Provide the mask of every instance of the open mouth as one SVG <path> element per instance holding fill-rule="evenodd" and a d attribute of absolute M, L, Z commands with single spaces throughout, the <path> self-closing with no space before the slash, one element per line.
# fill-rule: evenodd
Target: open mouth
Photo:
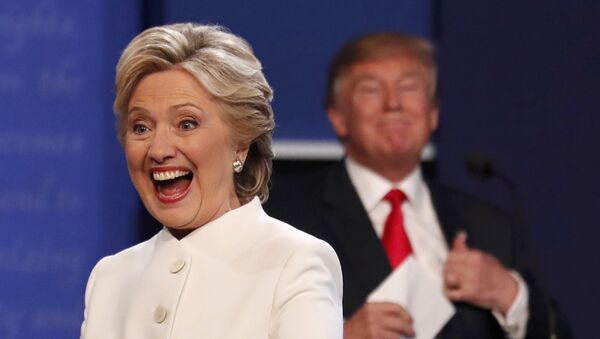
<path fill-rule="evenodd" d="M 154 169 L 151 174 L 156 194 L 159 200 L 164 203 L 174 203 L 184 198 L 190 190 L 193 175 L 190 171 L 183 169 Z"/>

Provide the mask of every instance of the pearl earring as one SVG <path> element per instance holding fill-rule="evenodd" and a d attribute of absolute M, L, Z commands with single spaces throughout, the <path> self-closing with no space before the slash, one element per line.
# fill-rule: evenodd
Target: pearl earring
<path fill-rule="evenodd" d="M 243 169 L 243 166 L 242 162 L 238 159 L 236 159 L 233 163 L 233 169 L 235 173 L 241 173 Z"/>

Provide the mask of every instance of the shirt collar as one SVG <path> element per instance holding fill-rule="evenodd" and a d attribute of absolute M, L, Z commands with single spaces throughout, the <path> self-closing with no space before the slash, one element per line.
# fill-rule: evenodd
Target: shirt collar
<path fill-rule="evenodd" d="M 345 165 L 352 183 L 355 188 L 360 199 L 367 212 L 371 212 L 390 190 L 394 188 L 400 189 L 407 197 L 408 203 L 412 205 L 421 201 L 423 197 L 423 190 L 425 185 L 423 179 L 420 166 L 417 166 L 409 175 L 399 182 L 395 183 L 390 181 L 368 168 L 360 164 L 350 157 L 348 155 L 345 159 Z"/>

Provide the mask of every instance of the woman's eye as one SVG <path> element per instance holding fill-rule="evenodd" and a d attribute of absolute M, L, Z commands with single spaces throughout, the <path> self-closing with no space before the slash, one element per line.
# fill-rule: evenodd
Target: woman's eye
<path fill-rule="evenodd" d="M 132 128 L 133 133 L 140 135 L 143 134 L 148 131 L 148 128 L 144 125 L 140 123 L 137 123 L 133 125 Z"/>
<path fill-rule="evenodd" d="M 183 130 L 189 130 L 193 129 L 198 126 L 198 123 L 196 121 L 192 120 L 182 120 L 179 124 L 180 128 Z"/>

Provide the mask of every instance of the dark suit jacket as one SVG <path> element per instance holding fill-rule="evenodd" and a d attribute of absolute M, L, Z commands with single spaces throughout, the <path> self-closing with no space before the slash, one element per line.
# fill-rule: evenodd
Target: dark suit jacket
<path fill-rule="evenodd" d="M 344 315 L 347 319 L 364 303 L 367 297 L 391 271 L 386 255 L 341 161 L 316 173 L 290 176 L 284 180 L 273 179 L 271 196 L 265 206 L 270 215 L 327 241 L 334 247 L 340 259 L 344 280 Z M 434 206 L 447 242 L 451 243 L 458 229 L 467 230 L 469 246 L 491 253 L 506 266 L 520 272 L 529 287 L 530 297 L 529 301 L 530 313 L 527 332 L 529 338 L 548 338 L 554 312 L 550 312 L 551 306 L 550 300 L 540 285 L 539 278 L 524 228 L 508 215 L 491 206 L 463 193 L 428 182 Z M 455 303 L 457 312 L 441 332 L 441 338 L 504 338 L 503 332 L 497 321 L 489 311 L 463 303 Z M 558 330 L 563 331 L 562 322 Z"/>

